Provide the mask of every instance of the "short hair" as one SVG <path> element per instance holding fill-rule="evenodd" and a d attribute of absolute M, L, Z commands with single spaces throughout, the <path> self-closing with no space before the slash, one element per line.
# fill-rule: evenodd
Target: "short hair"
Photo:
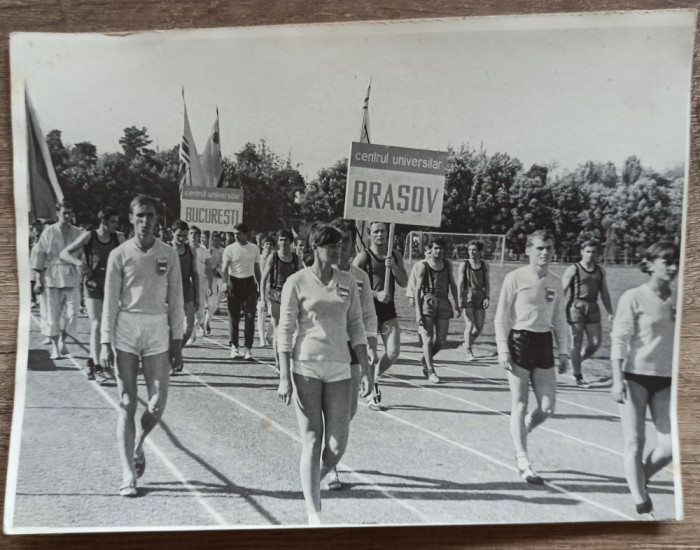
<path fill-rule="evenodd" d="M 291 231 L 287 229 L 282 229 L 277 232 L 277 239 L 284 238 L 290 241 L 290 243 L 294 241 L 294 239 L 293 235 Z"/>
<path fill-rule="evenodd" d="M 430 246 L 431 248 L 436 245 L 442 248 L 446 248 L 446 243 L 444 239 L 440 237 L 432 237 L 430 241 Z"/>
<path fill-rule="evenodd" d="M 341 234 L 347 232 L 354 233 L 354 229 L 355 227 L 354 223 L 350 220 L 345 219 L 341 218 L 336 218 L 338 219 L 333 220 L 330 225 L 334 228 L 341 232 Z"/>
<path fill-rule="evenodd" d="M 240 232 L 240 233 L 244 233 L 248 234 L 250 232 L 248 226 L 244 222 L 240 222 L 235 225 L 234 224 L 234 229 Z"/>
<path fill-rule="evenodd" d="M 203 236 L 208 236 L 208 238 L 211 234 L 210 230 L 205 230 L 201 232 Z"/>
<path fill-rule="evenodd" d="M 189 227 L 189 231 L 194 231 L 198 233 L 201 237 L 202 232 L 198 226 L 193 225 Z"/>
<path fill-rule="evenodd" d="M 642 272 L 646 273 L 650 273 L 650 264 L 655 260 L 660 258 L 672 263 L 678 264 L 680 257 L 680 251 L 678 246 L 670 240 L 664 239 L 653 244 L 646 249 L 642 255 L 642 260 L 639 267 Z"/>
<path fill-rule="evenodd" d="M 153 197 L 148 196 L 143 194 L 139 194 L 132 199 L 129 206 L 129 213 L 133 215 L 133 211 L 136 206 L 140 206 L 144 207 L 151 206 L 157 214 L 159 207 L 159 201 Z"/>
<path fill-rule="evenodd" d="M 302 236 L 298 236 L 298 237 L 294 239 L 294 244 L 297 245 L 297 244 L 301 244 L 305 245 L 306 243 L 306 238 Z"/>
<path fill-rule="evenodd" d="M 98 220 L 101 222 L 115 216 L 119 216 L 117 210 L 111 207 L 105 207 L 98 212 Z"/>
<path fill-rule="evenodd" d="M 71 202 L 65 199 L 62 200 L 56 203 L 56 210 L 57 212 L 61 210 L 62 209 L 69 210 L 73 211 L 74 210 L 73 206 Z"/>
<path fill-rule="evenodd" d="M 177 219 L 179 220 L 176 220 L 172 223 L 171 228 L 172 232 L 181 231 L 181 230 L 188 231 L 189 231 L 189 226 L 186 221 L 181 220 Z"/>
<path fill-rule="evenodd" d="M 484 243 L 481 241 L 476 239 L 474 240 L 469 241 L 467 247 L 474 246 L 475 246 L 480 253 L 484 250 Z"/>
<path fill-rule="evenodd" d="M 377 221 L 371 221 L 367 226 L 367 232 L 370 233 L 373 225 L 380 224 L 384 226 L 386 229 L 386 224 L 385 222 Z"/>
<path fill-rule="evenodd" d="M 597 240 L 593 239 L 588 239 L 581 244 L 581 250 L 582 250 L 588 247 L 592 247 L 598 250 L 600 246 L 600 244 Z"/>
<path fill-rule="evenodd" d="M 276 244 L 275 240 L 272 236 L 268 236 L 263 240 L 263 244 L 269 243 L 274 246 Z"/>
<path fill-rule="evenodd" d="M 554 242 L 554 238 L 550 230 L 546 229 L 538 229 L 527 235 L 526 244 L 526 249 L 532 246 L 535 239 L 540 239 L 543 241 L 550 241 Z"/>
<path fill-rule="evenodd" d="M 314 259 L 313 248 L 336 244 L 342 240 L 342 236 L 340 232 L 329 224 L 315 222 L 311 227 L 307 234 L 304 255 L 304 260 L 306 265 L 313 265 Z"/>

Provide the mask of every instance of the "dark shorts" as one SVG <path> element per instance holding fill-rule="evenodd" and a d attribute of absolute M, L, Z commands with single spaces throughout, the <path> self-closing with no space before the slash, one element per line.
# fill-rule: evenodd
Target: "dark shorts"
<path fill-rule="evenodd" d="M 421 314 L 427 317 L 444 320 L 453 318 L 453 310 L 450 302 L 448 298 L 431 294 L 425 294 L 422 299 L 421 308 Z"/>
<path fill-rule="evenodd" d="M 654 394 L 671 386 L 672 377 L 667 377 L 651 375 L 645 375 L 627 372 L 626 371 L 622 373 L 625 380 L 637 383 L 644 387 L 647 391 L 650 397 L 654 395 Z"/>
<path fill-rule="evenodd" d="M 100 282 L 94 279 L 90 279 L 86 278 L 84 284 L 85 296 L 90 299 L 95 300 L 104 300 L 104 280 L 101 285 Z"/>
<path fill-rule="evenodd" d="M 395 304 L 393 300 L 388 303 L 379 302 L 375 297 L 374 303 L 378 321 L 379 324 L 397 318 L 397 313 L 395 308 Z"/>
<path fill-rule="evenodd" d="M 554 366 L 553 343 L 553 337 L 551 332 L 546 332 L 542 333 L 523 330 L 511 330 L 508 340 L 508 346 L 512 362 L 516 365 L 527 370 L 542 369 L 549 369 Z"/>
<path fill-rule="evenodd" d="M 484 301 L 486 298 L 486 293 L 482 290 L 469 289 L 465 289 L 462 296 L 462 306 L 465 308 L 484 309 Z"/>
<path fill-rule="evenodd" d="M 351 358 L 350 363 L 352 365 L 359 364 L 360 362 L 352 346 L 351 345 L 350 341 L 348 341 L 348 349 L 350 353 Z"/>
<path fill-rule="evenodd" d="M 584 300 L 573 300 L 567 304 L 566 313 L 568 324 L 575 324 L 579 323 L 584 324 L 601 324 L 601 316 L 600 309 L 597 302 L 591 302 Z"/>

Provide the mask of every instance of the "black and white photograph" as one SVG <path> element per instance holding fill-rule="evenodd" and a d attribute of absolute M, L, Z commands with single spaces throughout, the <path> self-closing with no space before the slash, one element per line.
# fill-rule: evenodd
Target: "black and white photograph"
<path fill-rule="evenodd" d="M 12 33 L 10 40 L 13 172 L 20 298 L 15 391 L 3 528 L 9 534 L 383 526 L 665 521 L 684 519 L 676 405 L 687 193 L 695 10 L 644 11 L 430 19 L 114 33 Z"/>

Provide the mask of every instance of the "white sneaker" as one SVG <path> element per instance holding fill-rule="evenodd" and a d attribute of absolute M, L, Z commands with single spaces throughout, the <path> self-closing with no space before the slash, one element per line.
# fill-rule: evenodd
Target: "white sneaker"
<path fill-rule="evenodd" d="M 233 345 L 231 345 L 231 358 L 235 359 L 239 359 L 241 356 L 241 355 L 237 346 Z"/>
<path fill-rule="evenodd" d="M 244 360 L 249 361 L 253 359 L 253 357 L 250 349 L 248 348 L 244 348 Z"/>

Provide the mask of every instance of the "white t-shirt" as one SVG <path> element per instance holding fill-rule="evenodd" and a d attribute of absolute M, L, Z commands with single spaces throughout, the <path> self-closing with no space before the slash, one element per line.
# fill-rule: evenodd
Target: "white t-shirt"
<path fill-rule="evenodd" d="M 255 272 L 254 267 L 259 260 L 260 254 L 260 249 L 256 244 L 249 242 L 245 245 L 235 242 L 225 248 L 222 258 L 223 266 L 228 265 L 228 275 L 238 278 L 246 278 L 254 276 Z"/>
<path fill-rule="evenodd" d="M 196 248 L 191 247 L 195 255 L 197 272 L 199 276 L 201 284 L 202 279 L 206 284 L 206 261 L 211 258 L 211 254 L 209 250 L 203 246 L 200 246 Z"/>

